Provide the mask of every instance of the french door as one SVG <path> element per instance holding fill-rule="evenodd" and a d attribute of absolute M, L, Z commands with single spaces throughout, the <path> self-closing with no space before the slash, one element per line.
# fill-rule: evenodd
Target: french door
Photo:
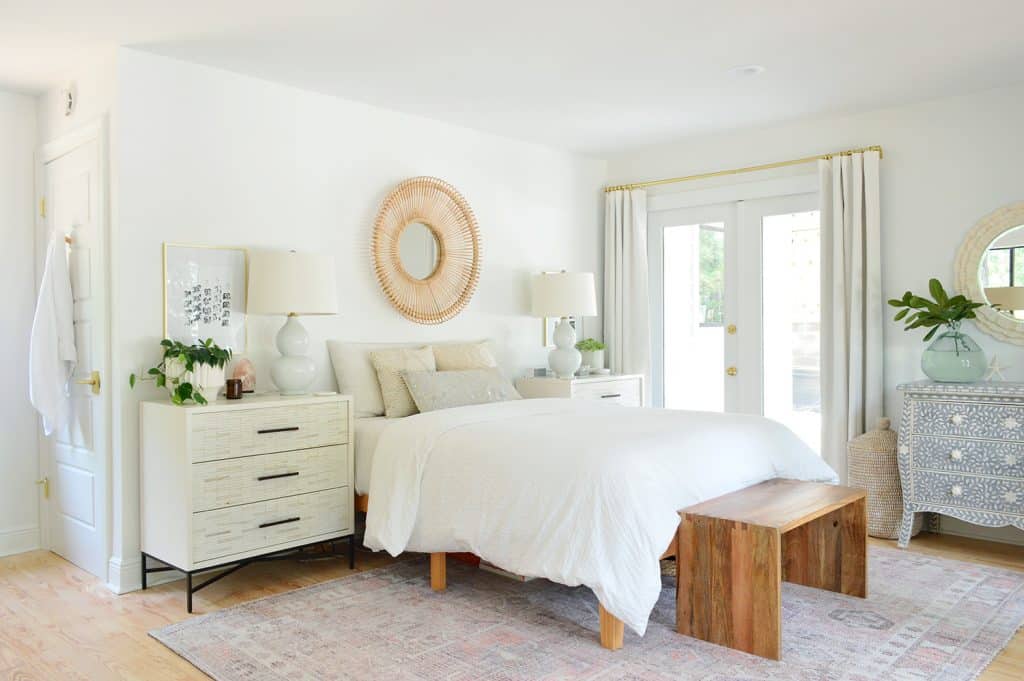
<path fill-rule="evenodd" d="M 649 212 L 648 233 L 653 358 L 652 367 L 652 396 L 656 405 L 668 408 L 762 414 L 786 424 L 814 448 L 820 451 L 820 230 L 817 195 L 808 193 Z"/>

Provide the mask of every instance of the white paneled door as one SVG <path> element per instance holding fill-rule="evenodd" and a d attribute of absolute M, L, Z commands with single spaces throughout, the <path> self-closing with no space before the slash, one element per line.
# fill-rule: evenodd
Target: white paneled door
<path fill-rule="evenodd" d="M 108 541 L 108 490 L 109 410 L 106 358 L 108 342 L 107 280 L 105 266 L 105 181 L 103 165 L 104 128 L 97 126 L 43 147 L 39 155 L 40 222 L 37 235 L 38 273 L 42 271 L 42 259 L 49 234 L 55 229 L 59 240 L 66 234 L 72 243 L 65 245 L 73 292 L 75 338 L 78 360 L 70 387 L 72 411 L 68 426 L 47 437 L 41 436 L 40 467 L 43 477 L 43 545 L 92 574 L 107 578 Z"/>
<path fill-rule="evenodd" d="M 648 221 L 652 335 L 652 394 L 655 405 L 678 409 L 740 412 L 762 414 L 785 423 L 817 450 L 820 446 L 820 228 L 816 194 L 798 194 L 649 212 Z"/>

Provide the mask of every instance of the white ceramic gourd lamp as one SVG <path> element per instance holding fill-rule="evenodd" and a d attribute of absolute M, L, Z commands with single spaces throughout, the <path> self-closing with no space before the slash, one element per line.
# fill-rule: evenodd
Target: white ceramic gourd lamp
<path fill-rule="evenodd" d="M 563 271 L 559 273 L 547 273 L 534 276 L 532 287 L 532 315 L 540 317 L 559 317 L 560 321 L 553 332 L 556 348 L 549 353 L 549 366 L 558 378 L 572 378 L 581 365 L 581 353 L 575 348 L 576 334 L 569 321 L 569 316 L 595 316 L 597 311 L 594 273 L 572 273 Z"/>
<path fill-rule="evenodd" d="M 256 252 L 250 256 L 247 310 L 248 314 L 287 315 L 287 320 L 276 336 L 276 344 L 281 356 L 271 363 L 271 379 L 282 395 L 304 395 L 315 378 L 316 365 L 309 356 L 309 335 L 297 318 L 301 315 L 326 315 L 337 314 L 337 287 L 333 257 L 328 256 L 291 252 Z"/>

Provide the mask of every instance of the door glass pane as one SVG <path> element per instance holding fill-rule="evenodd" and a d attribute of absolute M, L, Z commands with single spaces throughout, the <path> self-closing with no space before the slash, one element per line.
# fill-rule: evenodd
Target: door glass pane
<path fill-rule="evenodd" d="M 816 451 L 820 452 L 821 415 L 820 365 L 820 231 L 818 210 L 800 213 L 764 216 L 762 222 L 763 312 L 763 393 L 764 415 L 787 425 Z"/>
<path fill-rule="evenodd" d="M 664 404 L 665 408 L 713 411 L 724 411 L 724 383 L 723 376 L 724 354 L 723 334 L 724 294 L 724 222 L 667 227 L 664 231 Z"/>

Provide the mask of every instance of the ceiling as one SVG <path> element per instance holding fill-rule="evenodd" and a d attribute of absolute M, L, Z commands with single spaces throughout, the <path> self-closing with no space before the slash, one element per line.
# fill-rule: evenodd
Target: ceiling
<path fill-rule="evenodd" d="M 85 60 L 124 45 L 512 137 L 597 155 L 701 133 L 836 113 L 853 112 L 1024 82 L 1024 3 L 1019 0 L 855 0 L 633 0 L 629 2 L 554 0 L 404 0 L 5 0 L 0 5 L 0 87 L 33 92 L 60 84 Z M 766 67 L 760 76 L 742 78 L 729 70 L 753 64 Z"/>

